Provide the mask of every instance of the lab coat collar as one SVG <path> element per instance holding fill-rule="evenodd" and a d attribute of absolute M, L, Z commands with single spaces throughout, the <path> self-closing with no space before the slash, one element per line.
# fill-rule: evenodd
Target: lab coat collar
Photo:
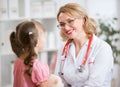
<path fill-rule="evenodd" d="M 69 52 L 71 56 L 72 56 L 74 60 L 76 59 L 75 54 L 75 46 L 73 42 L 71 42 L 69 46 Z M 93 38 L 91 46 L 92 49 L 93 43 L 97 38 L 93 33 Z M 88 44 L 89 40 L 87 40 L 85 44 L 82 46 L 88 46 Z"/>

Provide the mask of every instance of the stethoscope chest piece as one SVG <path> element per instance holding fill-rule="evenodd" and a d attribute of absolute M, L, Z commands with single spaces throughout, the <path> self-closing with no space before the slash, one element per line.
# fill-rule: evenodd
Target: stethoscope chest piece
<path fill-rule="evenodd" d="M 84 70 L 84 66 L 82 65 L 80 65 L 77 70 L 82 73 Z"/>

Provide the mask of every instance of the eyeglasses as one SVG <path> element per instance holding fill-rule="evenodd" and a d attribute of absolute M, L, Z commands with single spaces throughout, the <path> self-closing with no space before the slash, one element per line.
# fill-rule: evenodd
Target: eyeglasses
<path fill-rule="evenodd" d="M 66 23 L 61 22 L 59 25 L 56 26 L 60 29 L 64 29 L 67 23 L 68 27 L 69 26 L 73 25 L 75 20 L 77 19 L 76 18 L 72 19 L 68 19 Z"/>

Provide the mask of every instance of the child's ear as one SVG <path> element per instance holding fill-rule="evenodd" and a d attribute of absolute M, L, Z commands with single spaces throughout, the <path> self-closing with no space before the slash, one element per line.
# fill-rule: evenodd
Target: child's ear
<path fill-rule="evenodd" d="M 39 52 L 40 51 L 40 47 L 38 42 L 35 47 L 36 52 Z"/>
<path fill-rule="evenodd" d="M 37 42 L 36 47 L 38 47 L 39 46 Z"/>
<path fill-rule="evenodd" d="M 38 39 L 36 45 L 36 47 L 39 47 L 40 45 L 40 39 Z"/>

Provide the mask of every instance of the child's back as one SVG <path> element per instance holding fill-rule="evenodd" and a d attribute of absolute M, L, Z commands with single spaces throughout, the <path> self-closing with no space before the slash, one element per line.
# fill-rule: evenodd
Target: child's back
<path fill-rule="evenodd" d="M 31 73 L 31 77 L 30 77 L 26 74 L 24 72 L 28 67 L 24 64 L 24 60 L 23 60 L 19 58 L 17 58 L 14 64 L 14 87 L 36 87 L 37 84 L 38 86 L 41 82 L 46 81 L 48 80 L 49 72 L 49 70 L 47 64 L 45 64 L 36 59 L 33 64 L 33 67 Z"/>
<path fill-rule="evenodd" d="M 60 78 L 60 77 L 54 75 L 50 75 L 49 73 L 49 69 L 48 65 L 43 63 L 38 60 L 38 52 L 41 51 L 44 46 L 44 32 L 45 32 L 44 28 L 39 22 L 35 21 L 25 21 L 21 23 L 16 27 L 16 32 L 12 32 L 10 36 L 10 38 L 11 46 L 13 50 L 18 57 L 15 61 L 14 64 L 14 87 L 63 87 L 63 84 Z"/>
<path fill-rule="evenodd" d="M 44 45 L 44 33 L 45 31 L 43 27 L 39 22 L 35 21 L 25 21 L 21 23 L 16 27 L 16 32 L 12 32 L 10 38 L 11 45 L 13 50 L 18 57 L 15 61 L 14 66 L 14 87 L 46 87 L 50 87 L 48 86 L 49 70 L 48 65 L 41 62 L 37 60 L 38 56 L 38 52 L 41 51 Z M 20 46 L 20 50 L 18 46 L 18 44 Z"/>

